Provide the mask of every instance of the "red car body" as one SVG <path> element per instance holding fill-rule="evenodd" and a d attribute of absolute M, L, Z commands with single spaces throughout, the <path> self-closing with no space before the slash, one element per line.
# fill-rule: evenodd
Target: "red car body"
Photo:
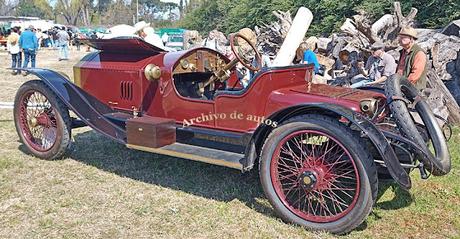
<path fill-rule="evenodd" d="M 302 103 L 324 103 L 337 104 L 360 113 L 360 103 L 363 98 L 386 98 L 382 94 L 370 91 L 364 91 L 347 88 L 316 84 L 308 87 L 307 81 L 311 81 L 311 74 L 313 67 L 309 65 L 299 65 L 265 71 L 257 76 L 250 88 L 240 95 L 219 95 L 212 100 L 193 99 L 184 97 L 179 94 L 173 82 L 172 73 L 181 59 L 200 50 L 207 51 L 220 55 L 227 62 L 231 61 L 213 49 L 197 48 L 185 51 L 170 53 L 152 51 L 151 55 L 122 55 L 108 47 L 101 46 L 102 52 L 90 54 L 80 61 L 74 68 L 74 79 L 75 84 L 104 103 L 116 110 L 132 111 L 133 107 L 140 110 L 146 115 L 173 119 L 179 124 L 204 114 L 209 115 L 215 115 L 225 114 L 227 118 L 215 117 L 211 120 L 203 122 L 194 122 L 195 126 L 242 133 L 255 131 L 260 122 L 248 120 L 238 120 L 230 118 L 230 114 L 234 112 L 252 116 L 268 118 L 273 114 L 288 107 Z M 153 64 L 161 68 L 161 78 L 156 81 L 149 81 L 144 74 L 145 67 L 149 64 Z M 122 94 L 124 85 L 129 85 L 130 96 L 126 97 Z M 236 74 L 233 72 L 229 80 L 231 86 L 236 83 Z M 117 49 L 124 47 L 117 45 Z"/>

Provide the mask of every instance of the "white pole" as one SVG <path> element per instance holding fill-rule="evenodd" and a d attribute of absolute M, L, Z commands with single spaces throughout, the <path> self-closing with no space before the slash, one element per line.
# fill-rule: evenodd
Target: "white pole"
<path fill-rule="evenodd" d="M 139 17 L 138 19 L 139 13 L 139 9 L 138 0 L 136 0 L 136 23 L 139 22 Z"/>
<path fill-rule="evenodd" d="M 300 7 L 295 17 L 283 43 L 278 53 L 273 62 L 272 66 L 286 66 L 291 64 L 295 57 L 296 51 L 303 39 L 313 19 L 313 15 L 309 9 L 304 7 Z"/>

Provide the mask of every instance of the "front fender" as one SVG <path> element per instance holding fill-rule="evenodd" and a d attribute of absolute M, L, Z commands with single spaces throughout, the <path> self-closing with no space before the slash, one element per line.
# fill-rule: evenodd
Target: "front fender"
<path fill-rule="evenodd" d="M 112 109 L 104 104 L 75 85 L 71 82 L 63 75 L 57 72 L 48 69 L 34 68 L 19 68 L 16 70 L 26 71 L 38 77 L 61 99 L 63 103 L 77 115 L 82 121 L 95 130 L 104 135 L 121 143 L 126 144 L 126 134 L 125 130 L 111 122 L 102 115 L 115 112 Z"/>
<path fill-rule="evenodd" d="M 367 135 L 377 150 L 387 166 L 389 172 L 393 178 L 403 189 L 411 189 L 411 181 L 409 176 L 400 163 L 392 147 L 382 132 L 370 121 L 361 115 L 347 108 L 337 105 L 325 103 L 312 103 L 310 104 L 302 104 L 286 108 L 272 114 L 269 119 L 280 124 L 284 121 L 292 117 L 304 114 L 309 114 L 313 113 L 330 115 L 336 117 L 343 117 L 355 125 L 366 135 Z M 253 135 L 253 141 L 255 145 L 260 145 L 272 130 L 272 126 L 261 124 L 256 130 Z"/>

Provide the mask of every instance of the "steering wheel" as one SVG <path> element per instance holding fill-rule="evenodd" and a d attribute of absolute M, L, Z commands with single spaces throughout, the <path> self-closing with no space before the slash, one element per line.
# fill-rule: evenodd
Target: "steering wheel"
<path fill-rule="evenodd" d="M 257 50 L 254 44 L 247 38 L 239 33 L 235 33 L 235 34 L 230 35 L 230 43 L 231 49 L 235 56 L 238 61 L 245 67 L 252 71 L 257 71 L 261 69 L 262 64 L 262 60 L 260 54 Z M 256 65 L 253 65 L 251 60 L 246 58 L 246 55 L 251 51 L 249 50 L 254 50 L 255 54 Z M 239 38 L 243 40 L 246 44 L 250 46 L 251 49 L 246 49 L 248 48 L 247 46 L 240 43 Z M 238 46 L 235 46 L 235 41 L 237 41 Z"/>

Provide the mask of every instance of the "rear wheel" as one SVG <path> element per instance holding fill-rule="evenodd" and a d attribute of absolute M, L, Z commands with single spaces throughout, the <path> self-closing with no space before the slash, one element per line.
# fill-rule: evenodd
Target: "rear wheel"
<path fill-rule="evenodd" d="M 20 87 L 15 97 L 14 110 L 14 119 L 17 132 L 21 140 L 28 151 L 39 158 L 48 159 L 57 159 L 62 157 L 70 146 L 71 142 L 70 121 L 68 110 L 62 102 L 44 82 L 39 80 L 33 80 L 25 83 Z"/>
<path fill-rule="evenodd" d="M 351 130 L 336 120 L 328 117 L 313 115 L 306 115 L 301 117 L 297 117 L 280 126 L 271 133 L 263 146 L 260 165 L 260 175 L 262 186 L 268 199 L 282 219 L 289 222 L 301 225 L 313 230 L 321 230 L 339 234 L 349 232 L 361 224 L 371 211 L 374 200 L 377 195 L 377 175 L 373 160 L 369 153 L 365 150 L 363 141 Z"/>

